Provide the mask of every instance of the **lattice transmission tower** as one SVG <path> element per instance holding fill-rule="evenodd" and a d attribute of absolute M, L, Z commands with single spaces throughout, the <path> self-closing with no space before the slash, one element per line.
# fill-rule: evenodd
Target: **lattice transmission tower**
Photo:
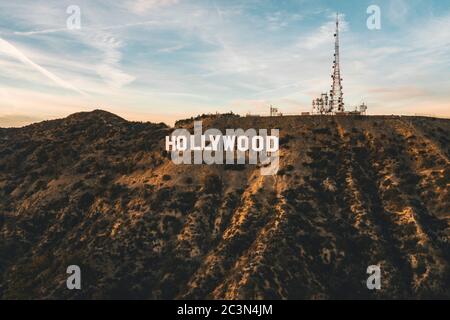
<path fill-rule="evenodd" d="M 332 84 L 330 94 L 330 99 L 329 106 L 330 112 L 345 112 L 343 97 L 343 90 L 341 74 L 340 61 L 340 56 L 339 49 L 340 51 L 339 34 L 339 17 L 336 13 L 336 30 L 334 35 L 335 39 L 335 49 L 333 66 L 332 75 L 331 74 L 332 80 Z"/>

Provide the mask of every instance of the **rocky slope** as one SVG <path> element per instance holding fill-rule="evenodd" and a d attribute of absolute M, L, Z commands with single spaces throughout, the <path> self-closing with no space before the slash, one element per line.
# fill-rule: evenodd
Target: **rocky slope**
<path fill-rule="evenodd" d="M 164 124 L 132 123 L 106 112 L 77 113 L 64 119 L 44 122 L 18 129 L 0 129 L 0 299 L 30 298 L 128 298 L 132 299 L 193 298 L 238 299 L 417 298 L 450 298 L 450 213 L 449 120 L 414 117 L 280 117 L 276 118 L 221 116 L 203 117 L 204 125 L 219 128 L 280 128 L 281 168 L 277 176 L 261 176 L 258 166 L 174 165 L 163 150 L 164 137 L 173 130 Z M 65 283 L 67 265 L 78 264 L 82 271 L 82 290 L 68 290 Z M 382 290 L 371 291 L 366 288 L 367 266 L 380 264 L 382 272 Z M 177 124 L 191 126 L 190 120 Z"/>

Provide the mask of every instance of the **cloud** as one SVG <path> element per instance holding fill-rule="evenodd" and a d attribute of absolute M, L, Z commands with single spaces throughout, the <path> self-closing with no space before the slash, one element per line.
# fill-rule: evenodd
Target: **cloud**
<path fill-rule="evenodd" d="M 96 71 L 109 86 L 116 88 L 120 88 L 132 82 L 137 78 L 121 70 L 120 61 L 121 63 L 122 55 L 119 49 L 123 46 L 123 42 L 117 39 L 117 38 L 106 32 L 99 31 L 88 34 L 83 34 L 82 38 L 85 44 L 102 52 L 102 59 L 99 65 L 96 67 Z"/>
<path fill-rule="evenodd" d="M 151 115 L 157 117 L 170 114 L 182 117 L 211 110 L 226 111 L 232 110 L 246 112 L 258 104 L 264 112 L 266 103 L 273 103 L 286 113 L 310 110 L 310 100 L 318 94 L 329 89 L 333 50 L 334 16 L 314 2 L 304 2 L 296 8 L 288 7 L 298 1 L 287 1 L 282 5 L 252 1 L 127 1 L 112 3 L 102 0 L 92 1 L 80 0 L 84 28 L 75 32 L 63 32 L 65 12 L 58 1 L 51 1 L 46 6 L 23 0 L 25 4 L 6 3 L 0 5 L 0 19 L 5 22 L 0 28 L 15 45 L 26 48 L 27 57 L 43 66 L 61 79 L 70 80 L 70 84 L 90 94 L 92 101 L 72 96 L 73 105 L 57 94 L 55 88 L 44 88 L 54 94 L 55 100 L 48 103 L 57 108 L 58 103 L 69 106 L 66 111 L 93 105 L 119 112 Z M 394 31 L 387 22 L 380 31 L 367 32 L 364 19 L 357 19 L 366 12 L 349 9 L 341 16 L 342 64 L 346 102 L 350 105 L 366 100 L 372 112 L 403 110 L 400 105 L 423 108 L 427 102 L 444 107 L 449 99 L 450 80 L 442 79 L 442 70 L 448 70 L 450 63 L 450 21 L 448 13 L 439 12 L 439 16 L 428 17 L 424 12 L 413 22 L 396 23 Z M 27 64 L 9 58 L 0 60 L 1 82 L 7 85 L 24 89 L 15 99 L 18 106 L 28 101 L 46 83 L 40 83 L 41 72 Z M 51 97 L 46 97 L 33 112 L 40 113 L 45 111 L 44 105 Z M 13 17 L 14 23 L 8 23 L 5 12 Z M 414 16 L 416 11 L 410 9 L 407 15 Z M 410 94 L 412 99 L 398 99 Z M 0 107 L 9 105 L 2 100 Z M 37 6 L 36 11 L 25 8 Z M 390 9 L 387 4 L 382 11 Z M 407 87 L 418 89 L 408 91 Z"/>
<path fill-rule="evenodd" d="M 14 46 L 5 40 L 0 38 L 0 52 L 15 58 L 39 72 L 46 77 L 51 80 L 58 85 L 66 89 L 72 90 L 77 92 L 80 94 L 85 96 L 86 94 L 68 82 L 60 78 L 56 75 L 39 65 L 31 60 L 23 53 Z"/>
<path fill-rule="evenodd" d="M 184 48 L 186 46 L 183 44 L 179 44 L 177 45 L 176 45 L 159 49 L 158 48 L 158 52 L 165 53 L 171 53 L 175 52 Z"/>
<path fill-rule="evenodd" d="M 267 21 L 269 26 L 269 29 L 274 30 L 276 30 L 284 28 L 288 26 L 288 22 L 286 18 L 284 17 L 283 16 L 281 12 L 276 12 L 271 14 L 270 13 L 267 17 Z"/>
<path fill-rule="evenodd" d="M 7 127 L 21 127 L 26 125 L 44 120 L 44 119 L 36 117 L 24 115 L 19 115 L 11 114 L 13 115 L 8 115 L 0 116 L 0 127 L 4 128 Z"/>
<path fill-rule="evenodd" d="M 46 34 L 47 34 L 59 32 L 66 32 L 70 30 L 66 28 L 56 28 L 54 29 L 48 29 L 29 31 L 25 31 L 21 32 L 17 31 L 13 33 L 16 35 L 31 36 L 33 35 Z"/>
<path fill-rule="evenodd" d="M 151 10 L 162 7 L 173 5 L 178 3 L 178 0 L 135 0 L 130 2 L 130 7 L 133 12 L 139 14 L 144 14 Z"/>
<path fill-rule="evenodd" d="M 301 45 L 310 50 L 316 49 L 323 44 L 328 44 L 334 41 L 333 33 L 334 35 L 336 28 L 336 15 L 331 15 L 329 21 L 321 26 L 312 34 L 302 41 Z M 344 14 L 339 15 L 340 23 L 340 33 L 348 31 L 348 24 L 345 18 Z"/>
<path fill-rule="evenodd" d="M 409 11 L 409 7 L 407 1 L 403 0 L 392 0 L 390 1 L 389 2 L 389 6 L 387 12 L 388 19 L 389 19 L 391 23 L 398 25 L 404 24 L 407 19 L 407 18 Z"/>
<path fill-rule="evenodd" d="M 397 87 L 375 87 L 371 88 L 366 92 L 376 95 L 380 95 L 384 98 L 386 98 L 399 101 L 404 99 L 408 100 L 413 98 L 422 97 L 426 97 L 430 95 L 430 92 L 427 90 L 413 86 L 401 86 Z"/>
<path fill-rule="evenodd" d="M 160 22 L 156 20 L 150 20 L 146 21 L 122 24 L 117 24 L 105 26 L 94 26 L 96 27 L 83 26 L 83 32 L 98 31 L 102 31 L 122 29 L 141 26 L 157 26 Z M 46 35 L 46 34 L 66 32 L 69 33 L 73 33 L 77 32 L 79 33 L 78 29 L 73 30 L 66 28 L 55 28 L 53 29 L 46 29 L 26 31 L 17 31 L 13 32 L 14 35 L 23 36 Z"/>

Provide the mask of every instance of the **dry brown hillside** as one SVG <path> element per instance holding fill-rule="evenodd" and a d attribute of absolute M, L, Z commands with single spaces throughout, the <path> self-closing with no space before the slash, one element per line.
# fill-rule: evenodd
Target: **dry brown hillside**
<path fill-rule="evenodd" d="M 174 165 L 163 150 L 164 137 L 173 130 L 163 124 L 129 122 L 109 113 L 98 111 L 76 114 L 64 119 L 44 122 L 18 129 L 0 129 L 0 298 L 133 298 L 156 299 L 167 298 L 286 299 L 360 298 L 450 298 L 450 169 L 449 165 L 450 120 L 415 117 L 347 117 L 303 116 L 263 118 L 257 117 L 214 116 L 204 118 L 204 126 L 219 128 L 280 128 L 281 168 L 277 176 L 261 176 L 258 166 Z M 377 292 L 366 289 L 367 267 L 374 264 L 382 265 L 382 289 Z M 82 290 L 66 290 L 66 267 L 71 264 L 80 265 L 82 272 Z M 191 121 L 177 123 L 189 126 Z"/>

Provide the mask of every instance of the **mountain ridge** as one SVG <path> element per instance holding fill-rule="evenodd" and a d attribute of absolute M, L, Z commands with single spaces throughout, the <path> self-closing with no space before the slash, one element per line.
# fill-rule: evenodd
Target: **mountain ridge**
<path fill-rule="evenodd" d="M 135 298 L 158 299 L 167 298 L 264 299 L 391 298 L 449 298 L 450 227 L 449 188 L 449 120 L 417 117 L 376 116 L 360 117 L 302 116 L 274 117 L 238 117 L 234 115 L 215 115 L 202 118 L 204 128 L 279 128 L 281 166 L 277 176 L 262 177 L 257 166 L 173 165 L 164 149 L 164 137 L 173 130 L 164 124 L 130 122 L 107 112 L 96 110 L 21 128 L 0 130 L 0 204 L 2 241 L 0 245 L 0 297 L 5 299 L 22 298 Z M 83 290 L 68 291 L 65 287 L 65 268 L 71 264 L 80 265 L 83 276 Z M 367 266 L 379 264 L 383 272 L 381 291 L 371 291 L 365 287 Z M 179 125 L 190 127 L 189 121 L 180 121 Z"/>

